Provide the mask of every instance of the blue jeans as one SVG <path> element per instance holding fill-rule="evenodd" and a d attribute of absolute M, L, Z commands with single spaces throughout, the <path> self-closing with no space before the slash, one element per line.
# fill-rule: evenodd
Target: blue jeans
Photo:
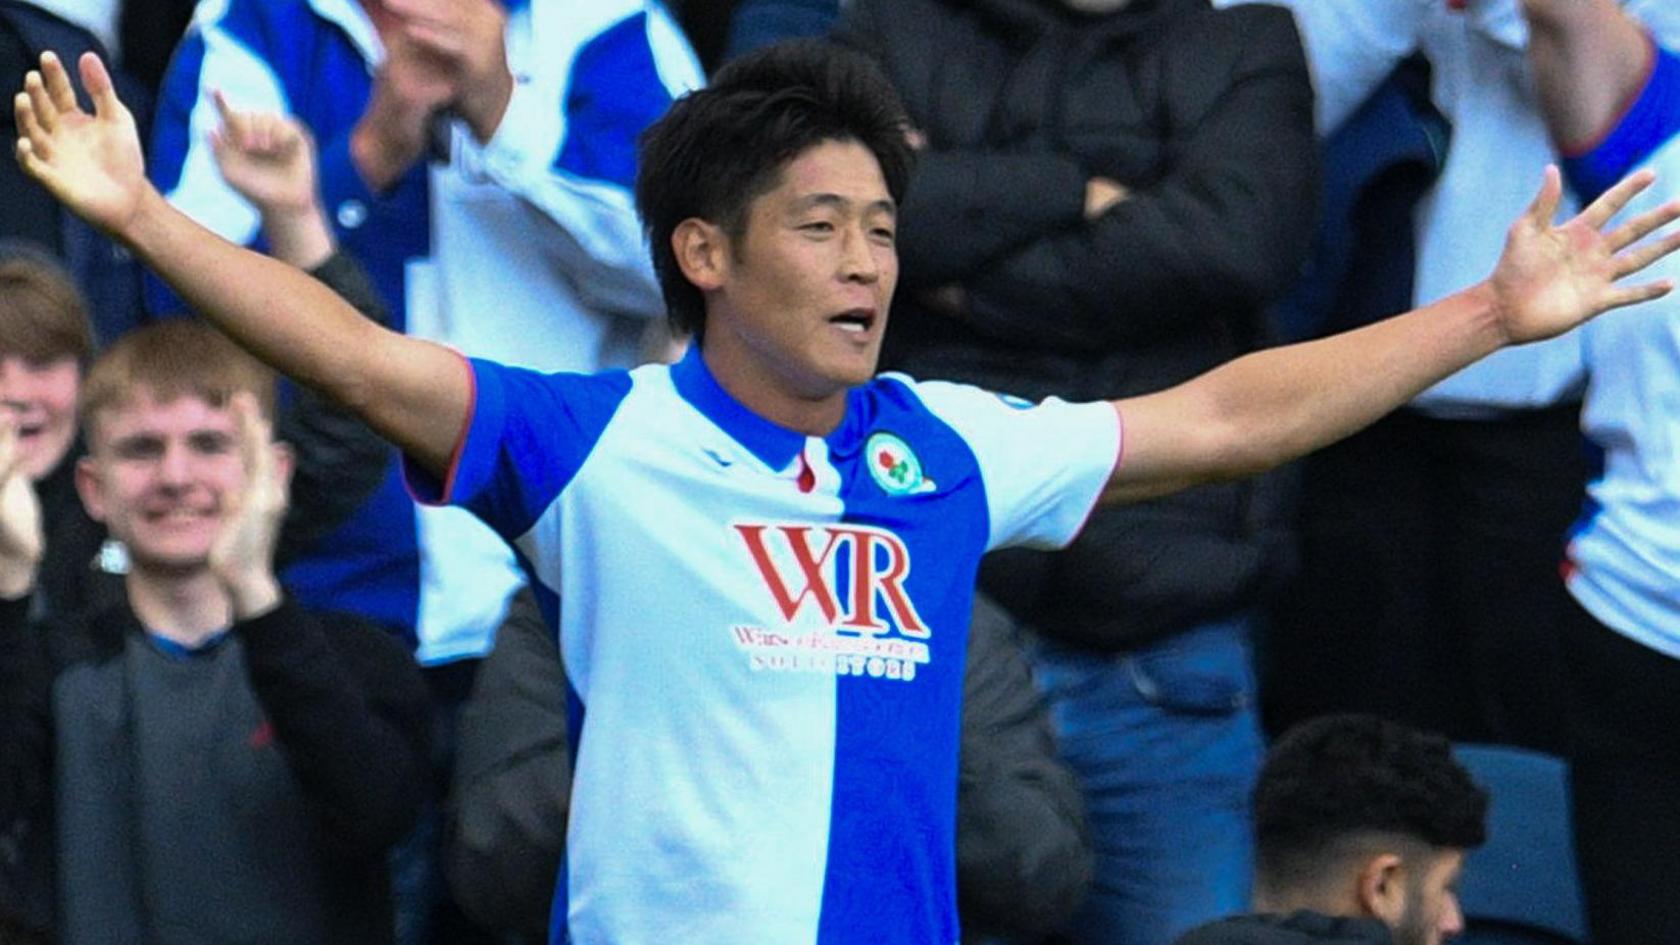
<path fill-rule="evenodd" d="M 1063 757 L 1082 780 L 1096 853 L 1095 881 L 1090 897 L 1072 921 L 1072 940 L 1080 945 L 1167 945 L 1193 926 L 1249 909 L 1253 855 L 1249 799 L 1263 754 L 1248 641 L 1251 620 L 1245 617 L 1205 624 L 1129 653 L 1107 654 L 1046 642 L 1034 652 L 1038 681 L 1049 702 Z"/>

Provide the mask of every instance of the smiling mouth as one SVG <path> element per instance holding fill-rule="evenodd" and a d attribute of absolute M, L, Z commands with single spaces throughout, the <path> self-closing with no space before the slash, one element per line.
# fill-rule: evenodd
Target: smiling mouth
<path fill-rule="evenodd" d="M 190 509 L 168 509 L 151 512 L 147 516 L 148 520 L 156 523 L 173 524 L 196 522 L 210 519 L 213 517 L 212 513 L 206 511 Z"/>
<path fill-rule="evenodd" d="M 868 332 L 875 325 L 876 317 L 874 311 L 866 309 L 854 309 L 834 316 L 828 319 L 829 323 L 847 332 L 861 334 Z"/>

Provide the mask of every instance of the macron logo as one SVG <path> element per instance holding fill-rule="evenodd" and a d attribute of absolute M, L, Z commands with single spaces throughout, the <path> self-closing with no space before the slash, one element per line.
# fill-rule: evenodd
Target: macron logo
<path fill-rule="evenodd" d="M 890 616 L 902 636 L 925 639 L 931 635 L 902 585 L 911 569 L 910 554 L 900 538 L 889 531 L 863 526 L 834 526 L 737 524 L 732 527 L 740 535 L 752 561 L 785 621 L 793 623 L 802 611 L 814 607 L 832 628 L 876 636 L 894 629 L 883 617 Z M 841 574 L 846 576 L 846 587 L 839 586 Z"/>

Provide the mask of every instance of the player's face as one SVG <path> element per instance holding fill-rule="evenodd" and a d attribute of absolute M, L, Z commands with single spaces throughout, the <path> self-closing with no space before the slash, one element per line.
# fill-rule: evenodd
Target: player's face
<path fill-rule="evenodd" d="M 39 480 L 51 472 L 68 453 L 76 435 L 76 406 L 81 374 L 76 358 L 68 356 L 38 362 L 11 353 L 0 356 L 0 407 L 17 428 L 24 473 L 32 480 Z"/>
<path fill-rule="evenodd" d="M 90 454 L 78 468 L 78 486 L 90 514 L 106 523 L 112 536 L 123 542 L 136 566 L 177 573 L 203 567 L 219 529 L 245 482 L 245 468 L 238 446 L 236 418 L 230 410 L 213 406 L 197 396 L 185 395 L 161 404 L 142 388 L 130 403 L 102 410 L 90 433 Z"/>
<path fill-rule="evenodd" d="M 704 346 L 714 371 L 723 365 L 732 377 L 719 380 L 750 386 L 748 393 L 815 402 L 842 400 L 846 390 L 874 376 L 898 270 L 895 244 L 896 210 L 875 157 L 866 147 L 853 141 L 828 141 L 804 151 L 784 167 L 778 186 L 752 202 L 743 234 L 732 243 L 719 288 L 709 309 Z"/>

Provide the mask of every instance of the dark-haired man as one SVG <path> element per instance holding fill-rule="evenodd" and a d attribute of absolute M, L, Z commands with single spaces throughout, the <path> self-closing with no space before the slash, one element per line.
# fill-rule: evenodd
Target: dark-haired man
<path fill-rule="evenodd" d="M 1648 179 L 1625 181 L 1572 222 L 1551 226 L 1561 184 L 1552 173 L 1492 278 L 1433 306 L 1334 339 L 1247 356 L 1171 390 L 1115 402 L 1027 404 L 959 385 L 872 376 L 897 273 L 895 221 L 910 158 L 902 115 L 889 85 L 867 61 L 818 46 L 786 46 L 739 60 L 678 104 L 645 135 L 637 192 L 671 314 L 700 341 L 679 365 L 596 375 L 543 375 L 463 358 L 440 346 L 375 328 L 294 271 L 210 237 L 148 186 L 131 121 L 93 56 L 81 61 L 98 112 L 78 110 L 62 64 L 47 56 L 18 100 L 22 163 L 72 208 L 127 242 L 192 303 L 265 359 L 350 405 L 407 452 L 411 483 L 429 498 L 461 502 L 491 523 L 525 555 L 540 602 L 558 626 L 578 735 L 566 866 L 557 888 L 554 939 L 581 943 L 788 942 L 954 943 L 957 939 L 952 854 L 963 639 L 979 557 L 993 546 L 1065 544 L 1097 500 L 1129 501 L 1268 468 L 1360 427 L 1444 374 L 1495 349 L 1563 331 L 1598 311 L 1658 296 L 1668 285 L 1616 288 L 1613 282 L 1680 246 L 1680 236 L 1628 247 L 1680 213 L 1669 205 L 1604 234 L 1598 230 Z"/>
<path fill-rule="evenodd" d="M 1464 930 L 1455 888 L 1467 853 L 1484 843 L 1488 796 L 1453 757 L 1447 740 L 1371 716 L 1331 716 L 1301 724 L 1281 738 L 1267 755 L 1254 796 L 1257 861 L 1255 914 L 1204 926 L 1181 939 L 1178 945 L 1437 945 Z"/>

